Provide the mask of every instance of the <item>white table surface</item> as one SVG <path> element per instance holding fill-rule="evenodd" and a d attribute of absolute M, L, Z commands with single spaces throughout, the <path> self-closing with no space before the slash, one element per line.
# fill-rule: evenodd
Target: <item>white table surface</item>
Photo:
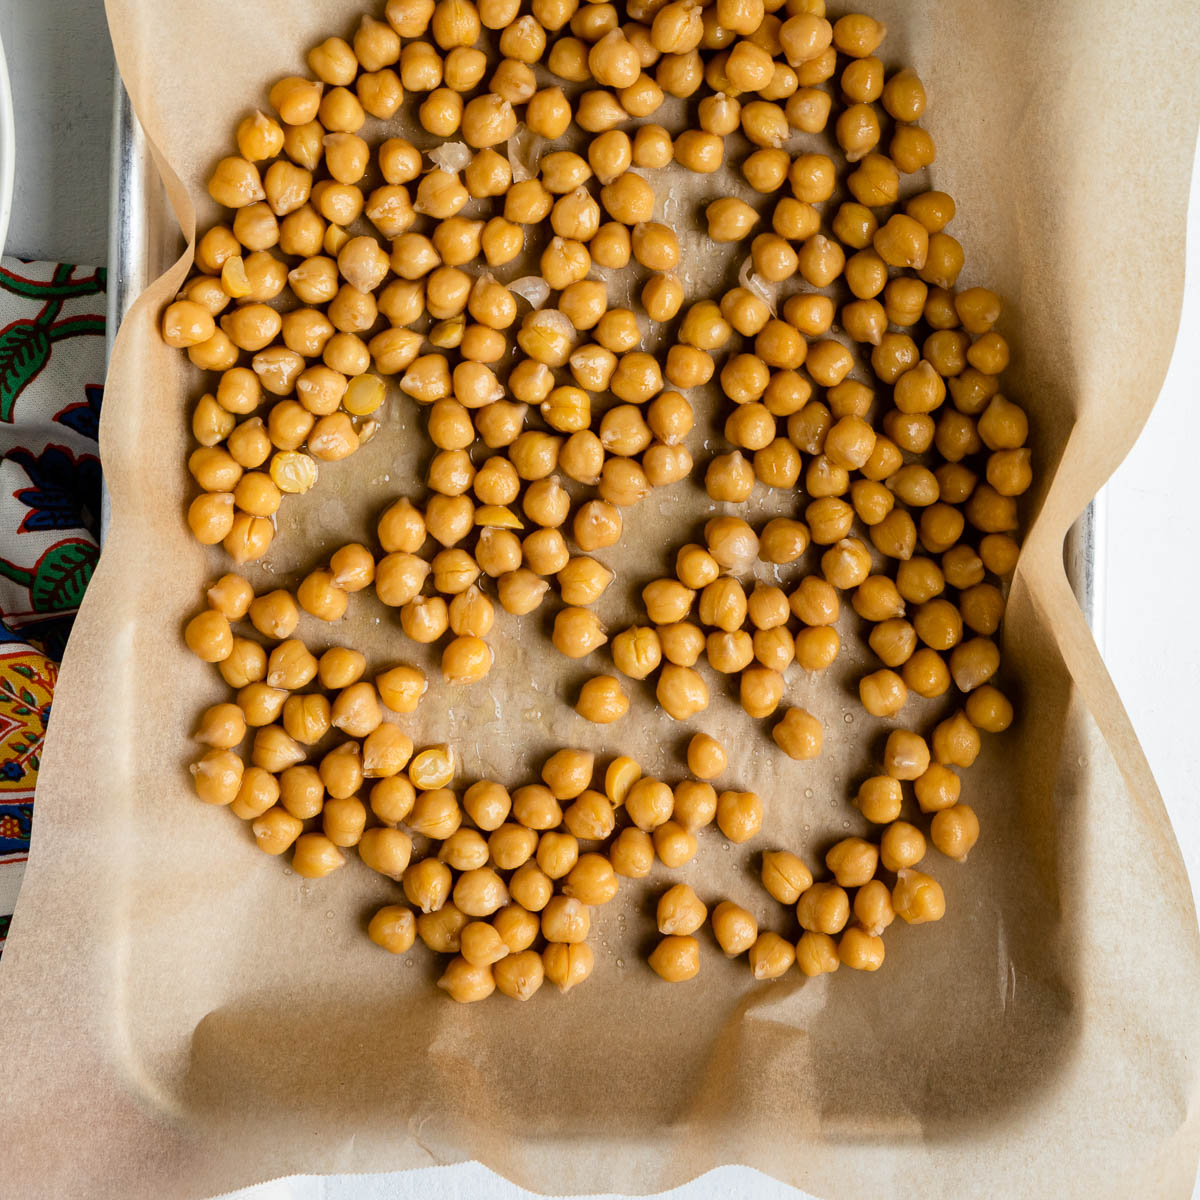
<path fill-rule="evenodd" d="M 1102 639 L 1105 658 L 1155 772 L 1187 863 L 1194 893 L 1200 901 L 1200 806 L 1195 802 L 1193 731 L 1197 666 L 1195 599 L 1200 593 L 1200 505 L 1195 502 L 1195 449 L 1200 439 L 1200 187 L 1194 185 L 1189 216 L 1186 293 L 1176 351 L 1159 401 L 1138 443 L 1108 486 Z M 0 0 L 0 32 L 6 48 L 16 109 L 18 169 L 6 254 L 93 264 L 105 262 L 112 71 L 101 0 Z M 369 1178 L 297 1179 L 238 1192 L 239 1200 L 445 1200 L 466 1195 L 478 1200 L 513 1200 L 530 1195 L 475 1165 Z M 728 1167 L 666 1195 L 682 1200 L 752 1197 L 756 1200 L 800 1200 L 805 1194 L 744 1169 Z"/>

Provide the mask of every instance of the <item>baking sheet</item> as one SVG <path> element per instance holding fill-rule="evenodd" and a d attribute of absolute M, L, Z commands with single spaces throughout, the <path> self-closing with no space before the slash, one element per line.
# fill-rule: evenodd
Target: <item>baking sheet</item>
<path fill-rule="evenodd" d="M 65 748 L 54 756 L 34 902 L 25 897 L 0 977 L 0 996 L 44 996 L 74 984 L 35 1027 L 33 1068 L 15 1077 L 23 1114 L 78 1108 L 76 1073 L 90 1061 L 106 1125 L 89 1136 L 88 1177 L 123 1195 L 169 1191 L 164 1178 L 182 1171 L 188 1195 L 291 1170 L 365 1170 L 476 1156 L 527 1185 L 553 1190 L 654 1190 L 724 1161 L 744 1161 L 831 1196 L 919 1181 L 935 1195 L 972 1192 L 981 1155 L 1003 1173 L 1012 1192 L 1126 1194 L 1134 1178 L 1158 1195 L 1189 1187 L 1194 1160 L 1186 991 L 1195 985 L 1196 927 L 1170 827 L 1061 574 L 1064 529 L 1144 417 L 1167 357 L 1177 304 L 1187 162 L 1153 106 L 1100 133 L 1066 118 L 1116 47 L 1153 38 L 1126 10 L 1095 12 L 1082 52 L 1068 15 L 1013 6 L 987 16 L 954 5 L 938 24 L 894 13 L 891 51 L 914 60 L 934 92 L 930 123 L 942 154 L 933 178 L 958 196 L 969 260 L 1021 313 L 1007 322 L 1024 369 L 1013 390 L 1029 403 L 1054 484 L 1044 490 L 1011 605 L 1006 655 L 1022 682 L 1024 718 L 967 776 L 986 836 L 965 870 L 940 870 L 951 909 L 941 928 L 896 931 L 884 976 L 748 989 L 744 968 L 705 958 L 705 991 L 654 987 L 638 958 L 652 926 L 642 907 L 618 900 L 600 921 L 597 977 L 565 1002 L 455 1009 L 429 990 L 427 959 L 386 973 L 355 923 L 381 886 L 347 870 L 320 888 L 288 878 L 234 841 L 219 815 L 180 803 L 180 736 L 204 676 L 145 609 L 189 612 L 207 564 L 175 529 L 184 486 L 166 466 L 181 456 L 185 374 L 152 338 L 153 297 L 137 309 L 117 349 L 104 434 L 116 518 L 88 628 L 55 709 Z M 238 80 L 281 73 L 280 49 L 342 25 L 329 2 L 266 38 L 259 20 L 215 3 L 199 11 L 184 53 L 178 25 L 129 1 L 116 6 L 119 56 L 155 139 L 186 178 L 217 152 L 233 119 L 211 20 L 248 53 Z M 518 669 L 494 691 L 491 715 L 473 703 L 423 715 L 437 727 L 492 743 L 467 755 L 514 782 L 533 775 L 537 750 L 555 744 L 616 744 L 624 730 L 583 730 L 551 695 L 540 631 L 517 627 L 509 644 Z M 815 687 L 811 699 L 844 721 L 817 773 L 750 750 L 734 764 L 745 785 L 769 792 L 769 830 L 806 845 L 846 820 L 845 783 L 871 749 L 848 700 Z M 1133 272 L 1130 247 L 1082 270 L 1071 256 L 1079 220 L 1099 239 L 1111 219 L 1083 189 L 1064 213 L 1060 175 L 1076 181 L 1135 146 L 1154 165 L 1156 193 L 1138 193 L 1149 272 Z M 402 409 L 381 439 L 355 458 L 355 488 L 333 488 L 293 517 L 314 562 L 414 471 Z M 700 871 L 711 894 L 756 899 L 758 891 L 716 835 L 705 842 Z M 1136 365 L 1100 335 L 1118 283 L 1143 303 Z M 35 1118 L 15 1113 L 22 1137 L 16 1167 L 64 1187 L 80 1179 L 38 1139 Z M 679 736 L 643 699 L 647 768 L 673 769 Z M 1023 133 L 980 172 L 966 149 L 977 122 Z M 1173 48 L 1152 44 L 1122 64 L 1152 90 Z M 84 870 L 97 903 L 81 912 L 50 868 Z M 82 680 L 105 685 L 111 728 L 88 726 Z M 637 523 L 687 522 L 686 501 L 658 498 Z M 1174 90 L 1169 115 L 1191 133 L 1196 99 Z M 74 1051 L 71 1070 L 46 1071 L 49 1037 Z M 99 1000 L 96 1021 L 69 1022 L 78 989 Z M 651 556 L 629 562 L 629 584 L 654 568 L 655 541 L 630 532 Z M 542 1064 L 526 1050 L 541 1039 L 563 1049 L 567 1064 Z M 744 718 L 725 700 L 705 727 L 736 730 Z M 1006 89 L 1019 69 L 1033 73 L 1024 112 Z M 1049 46 L 1071 45 L 1070 89 Z M 172 107 L 189 96 L 188 145 Z M 1121 846 L 1121 886 L 1113 891 L 1111 846 Z M 147 448 L 164 476 L 144 488 Z M 1138 955 L 1110 954 L 1136 928 Z M 1147 894 L 1134 927 L 1125 897 Z M 88 821 L 71 825 L 71 808 L 91 801 Z M 84 754 L 91 774 L 58 766 Z M 1100 713 L 1114 757 L 1087 710 Z M 1087 1128 L 1072 1121 L 1087 1096 Z M 172 186 L 185 230 L 189 207 Z M 1138 1049 L 1114 1057 L 1115 1038 Z"/>

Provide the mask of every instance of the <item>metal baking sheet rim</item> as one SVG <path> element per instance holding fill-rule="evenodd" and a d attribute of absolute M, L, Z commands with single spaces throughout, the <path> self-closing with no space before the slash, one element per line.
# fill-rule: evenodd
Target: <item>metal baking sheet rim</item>
<path fill-rule="evenodd" d="M 173 261 L 176 232 L 168 212 L 165 197 L 142 130 L 118 74 L 115 85 L 111 167 L 107 330 L 109 352 L 121 321 L 137 296 Z M 1064 562 L 1071 585 L 1101 650 L 1104 646 L 1103 567 L 1101 555 L 1105 540 L 1106 492 L 1101 490 L 1070 530 L 1064 544 Z M 111 503 L 106 486 L 102 491 L 101 538 L 103 542 L 111 514 Z"/>

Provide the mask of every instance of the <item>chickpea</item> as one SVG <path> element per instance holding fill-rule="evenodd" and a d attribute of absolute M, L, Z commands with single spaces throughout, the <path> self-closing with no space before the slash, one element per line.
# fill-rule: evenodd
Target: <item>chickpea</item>
<path fill-rule="evenodd" d="M 873 878 L 879 859 L 879 850 L 875 845 L 860 838 L 850 837 L 840 841 L 831 848 L 826 855 L 826 865 L 841 886 L 847 888 L 861 887 Z"/>
<path fill-rule="evenodd" d="M 599 853 L 587 853 L 580 856 L 567 874 L 563 889 L 564 895 L 586 906 L 606 903 L 616 895 L 619 887 L 619 880 L 609 860 Z"/>
<path fill-rule="evenodd" d="M 461 1003 L 470 1003 L 485 999 L 495 990 L 495 982 L 490 965 L 473 965 L 464 957 L 458 956 L 451 960 L 437 982 L 437 986 L 445 991 L 454 1000 Z"/>
<path fill-rule="evenodd" d="M 193 779 L 193 786 L 197 797 L 207 804 L 226 805 L 233 803 L 240 791 L 244 773 L 242 760 L 230 749 L 213 748 L 206 752 L 199 761 L 192 764 L 190 769 Z"/>
<path fill-rule="evenodd" d="M 402 879 L 409 865 L 412 849 L 411 838 L 402 831 L 385 825 L 365 830 L 358 844 L 359 857 L 368 868 L 398 881 Z"/>
<path fill-rule="evenodd" d="M 648 960 L 650 966 L 661 978 L 668 982 L 679 982 L 694 978 L 699 973 L 699 944 L 695 937 L 672 935 L 663 938 L 651 953 Z"/>
<path fill-rule="evenodd" d="M 368 935 L 371 941 L 393 954 L 404 954 L 413 946 L 416 936 L 416 921 L 411 910 L 401 905 L 389 905 L 381 908 L 373 915 L 368 927 Z"/>
<path fill-rule="evenodd" d="M 229 657 L 233 650 L 233 637 L 228 618 L 221 613 L 213 610 L 208 610 L 192 618 L 186 627 L 184 637 L 188 648 L 204 662 L 218 663 Z"/>
<path fill-rule="evenodd" d="M 489 917 L 508 902 L 508 890 L 499 875 L 489 867 L 464 872 L 455 883 L 453 891 L 453 902 L 460 911 L 471 917 Z"/>
<path fill-rule="evenodd" d="M 519 955 L 528 950 L 540 933 L 540 922 L 537 916 L 515 903 L 510 903 L 496 913 L 491 922 L 507 946 L 511 955 Z M 539 974 L 540 979 L 540 958 L 538 958 Z"/>
<path fill-rule="evenodd" d="M 643 878 L 648 875 L 654 863 L 655 853 L 651 835 L 635 827 L 627 827 L 620 832 L 609 847 L 609 858 L 616 875 L 628 878 Z"/>
<path fill-rule="evenodd" d="M 545 978 L 551 981 L 563 994 L 583 982 L 590 976 L 594 965 L 594 953 L 587 943 L 550 943 L 542 952 Z"/>
<path fill-rule="evenodd" d="M 690 740 L 687 751 L 687 761 L 689 769 L 699 780 L 711 780 L 721 776 L 727 765 L 727 756 L 724 748 L 718 740 L 705 733 L 698 733 Z"/>
<path fill-rule="evenodd" d="M 978 840 L 979 832 L 979 821 L 972 808 L 964 804 L 956 804 L 951 807 L 936 812 L 931 823 L 930 836 L 938 850 L 959 862 L 965 861 L 969 852 Z"/>
<path fill-rule="evenodd" d="M 849 899 L 844 889 L 835 883 L 815 883 L 802 894 L 797 904 L 797 918 L 802 928 L 809 931 L 831 935 L 839 933 L 845 926 L 849 918 Z"/>
<path fill-rule="evenodd" d="M 772 931 L 762 931 L 749 949 L 749 963 L 752 974 L 756 980 L 771 980 L 779 978 L 786 974 L 795 961 L 795 948 L 780 935 Z"/>
<path fill-rule="evenodd" d="M 451 870 L 439 859 L 427 858 L 411 864 L 403 871 L 402 882 L 406 900 L 423 913 L 435 912 L 442 908 L 449 899 L 453 885 Z"/>
<path fill-rule="evenodd" d="M 882 669 L 863 677 L 859 682 L 859 694 L 861 702 L 868 713 L 877 717 L 894 717 L 903 707 L 907 699 L 907 688 L 901 676 L 889 669 Z"/>
<path fill-rule="evenodd" d="M 728 840 L 736 844 L 745 842 L 758 833 L 761 828 L 763 817 L 763 807 L 761 799 L 754 792 L 741 792 L 727 791 L 719 794 L 716 815 L 717 825 Z"/>
<path fill-rule="evenodd" d="M 892 896 L 895 912 L 909 924 L 920 924 L 941 919 L 945 911 L 945 897 L 940 885 L 928 875 L 914 870 L 902 870 L 893 891 Z"/>
<path fill-rule="evenodd" d="M 789 905 L 796 903 L 800 897 L 812 884 L 812 874 L 797 855 L 787 851 L 767 851 L 762 856 L 761 876 L 763 885 L 770 895 L 781 903 Z"/>
<path fill-rule="evenodd" d="M 415 802 L 415 790 L 406 776 L 398 774 L 383 778 L 372 787 L 369 798 L 371 811 L 383 824 L 393 826 L 400 823 L 407 818 Z"/>
<path fill-rule="evenodd" d="M 575 898 L 561 895 L 551 898 L 542 910 L 541 921 L 542 936 L 549 942 L 575 944 L 585 942 L 590 928 L 590 916 L 588 907 Z"/>
<path fill-rule="evenodd" d="M 837 945 L 828 934 L 810 930 L 804 932 L 796 944 L 796 962 L 802 972 L 810 978 L 837 970 L 840 963 Z"/>
<path fill-rule="evenodd" d="M 303 823 L 281 808 L 275 807 L 269 809 L 250 823 L 256 846 L 265 853 L 275 856 L 282 854 L 293 845 L 303 831 Z"/>
<path fill-rule="evenodd" d="M 230 806 L 232 813 L 243 820 L 253 820 L 272 808 L 279 799 L 280 789 L 276 778 L 269 772 L 259 767 L 251 766 L 243 771 L 241 783 L 235 797 Z"/>
<path fill-rule="evenodd" d="M 748 950 L 754 945 L 758 937 L 757 923 L 752 914 L 730 901 L 723 901 L 714 908 L 711 917 L 713 933 L 724 953 L 729 957 L 735 957 Z"/>
<path fill-rule="evenodd" d="M 1003 732 L 1011 725 L 1014 713 L 1012 704 L 1001 692 L 989 684 L 980 687 L 971 693 L 966 702 L 966 716 L 972 725 L 987 732 L 996 733 Z"/>
<path fill-rule="evenodd" d="M 416 917 L 417 932 L 424 944 L 433 952 L 446 954 L 458 953 L 461 943 L 461 932 L 468 922 L 468 917 L 462 913 L 450 902 L 434 912 Z"/>

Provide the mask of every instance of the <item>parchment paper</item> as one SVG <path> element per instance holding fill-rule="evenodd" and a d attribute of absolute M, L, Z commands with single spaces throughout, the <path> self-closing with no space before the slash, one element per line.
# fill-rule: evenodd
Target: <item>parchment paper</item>
<path fill-rule="evenodd" d="M 940 926 L 889 930 L 884 972 L 757 986 L 708 944 L 697 985 L 658 986 L 642 959 L 654 927 L 641 890 L 629 888 L 596 916 L 596 975 L 564 1000 L 547 988 L 530 1004 L 453 1005 L 432 989 L 433 955 L 387 959 L 361 933 L 364 916 L 396 890 L 355 863 L 322 883 L 306 884 L 254 849 L 234 818 L 190 799 L 184 770 L 193 715 L 220 687 L 182 648 L 178 632 L 220 561 L 195 547 L 181 522 L 193 374 L 155 335 L 154 317 L 185 275 L 184 260 L 148 291 L 122 328 L 109 377 L 101 435 L 114 524 L 68 651 L 40 782 L 33 853 L 0 975 L 4 1195 L 198 1196 L 282 1174 L 394 1169 L 474 1158 L 537 1191 L 657 1191 L 725 1162 L 746 1163 L 822 1195 L 1187 1196 L 1196 1167 L 1198 933 L 1182 862 L 1151 775 L 1068 586 L 1060 557 L 1065 530 L 1131 445 L 1156 396 L 1176 333 L 1187 188 L 1197 111 L 1199 15 L 1191 3 L 878 1 L 870 9 L 888 23 L 887 64 L 911 63 L 926 80 L 939 155 L 930 179 L 956 196 L 968 283 L 985 282 L 1006 297 L 1014 361 L 1005 389 L 1030 408 L 1039 478 L 1005 626 L 1005 672 L 1021 716 L 966 775 L 964 792 L 983 820 L 984 837 L 965 867 L 935 862 L 949 905 Z M 234 124 L 320 35 L 352 29 L 359 6 L 345 1 L 107 0 L 119 65 L 160 160 L 182 230 L 191 239 L 206 171 L 230 143 Z M 639 694 L 631 717 L 605 730 L 583 725 L 565 704 L 583 671 L 563 671 L 538 619 L 502 622 L 501 666 L 466 699 L 433 688 L 412 728 L 417 741 L 456 741 L 467 780 L 486 771 L 514 784 L 533 778 L 546 748 L 570 743 L 638 755 L 649 770 L 678 778 L 682 733 Z M 853 824 L 845 798 L 880 742 L 846 690 L 857 660 L 850 654 L 834 680 L 791 683 L 789 697 L 826 720 L 826 752 L 819 764 L 781 764 L 727 694 L 698 722 L 736 748 L 730 779 L 767 797 L 766 832 L 733 853 L 711 832 L 687 875 L 709 901 L 729 894 L 786 928 L 753 881 L 753 851 L 784 843 L 812 852 Z M 394 493 L 412 490 L 426 450 L 413 408 L 393 397 L 380 436 L 288 511 L 275 569 L 290 582 L 355 534 Z M 605 618 L 612 620 L 705 511 L 700 499 L 680 487 L 644 503 L 629 521 Z M 350 626 L 380 654 L 412 659 L 384 615 L 363 598 Z M 675 201 L 689 211 L 718 192 L 719 182 L 672 176 Z M 695 262 L 690 284 L 700 290 L 729 266 Z"/>

